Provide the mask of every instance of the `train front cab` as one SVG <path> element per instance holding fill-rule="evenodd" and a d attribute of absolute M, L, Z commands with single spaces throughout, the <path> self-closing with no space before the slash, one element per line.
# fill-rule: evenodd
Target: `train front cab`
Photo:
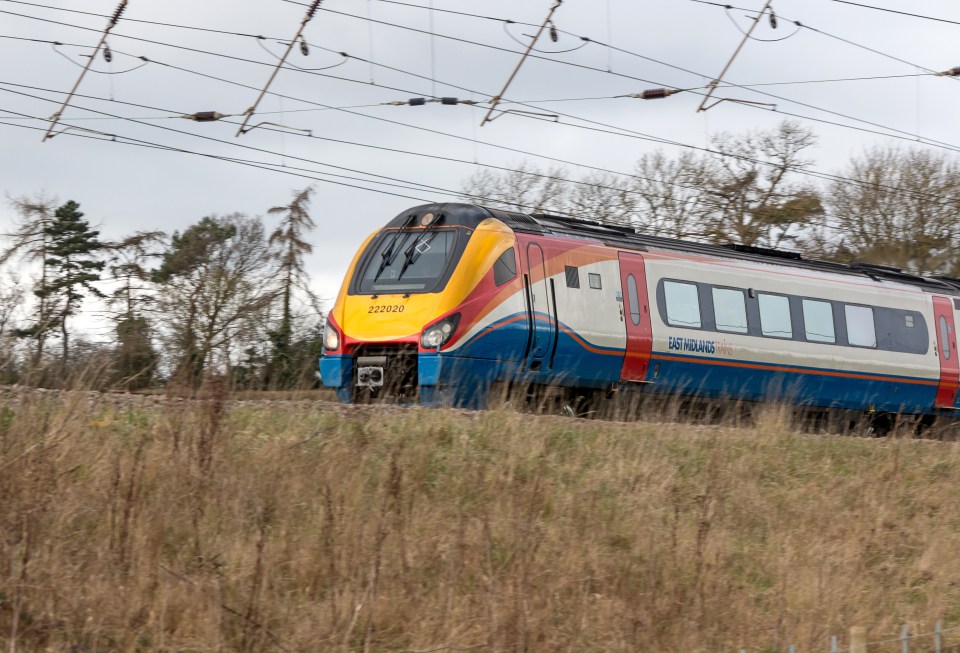
<path fill-rule="evenodd" d="M 339 399 L 346 403 L 381 402 L 471 406 L 479 403 L 478 387 L 485 387 L 502 372 L 501 356 L 494 350 L 510 351 L 511 343 L 522 342 L 526 334 L 521 324 L 502 330 L 500 342 L 488 342 L 490 349 L 471 356 L 463 350 L 452 355 L 451 348 L 460 348 L 471 327 L 501 304 L 517 281 L 513 231 L 486 209 L 461 204 L 431 204 L 406 211 L 367 239 L 354 259 L 328 318 L 320 367 L 323 385 L 336 391 Z M 514 278 L 498 285 L 497 262 L 512 257 Z"/>

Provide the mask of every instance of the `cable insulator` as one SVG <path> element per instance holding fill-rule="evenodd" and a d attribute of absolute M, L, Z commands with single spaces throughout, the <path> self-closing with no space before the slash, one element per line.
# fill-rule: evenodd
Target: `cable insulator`
<path fill-rule="evenodd" d="M 558 32 L 556 27 L 551 22 L 550 29 L 550 36 L 551 40 L 555 43 L 558 42 Z"/>
<path fill-rule="evenodd" d="M 307 43 L 301 35 L 300 44 L 300 50 L 303 56 L 309 56 L 309 48 Z"/>
<path fill-rule="evenodd" d="M 460 103 L 459 99 L 452 97 L 442 97 L 441 100 L 441 104 L 446 105 L 456 105 Z"/>
<path fill-rule="evenodd" d="M 939 76 L 956 76 L 960 75 L 960 66 L 941 72 L 936 74 Z"/>
<path fill-rule="evenodd" d="M 104 47 L 103 56 L 104 60 L 108 63 L 112 62 L 113 56 L 108 44 L 104 43 Z"/>
<path fill-rule="evenodd" d="M 662 99 L 681 91 L 676 89 L 656 88 L 658 89 L 649 89 L 633 96 L 645 100 Z"/>
<path fill-rule="evenodd" d="M 306 17 L 308 20 L 313 18 L 320 5 L 323 0 L 314 0 L 314 1 L 307 11 Z"/>
<path fill-rule="evenodd" d="M 127 0 L 122 0 L 122 1 L 113 14 L 110 21 L 111 25 L 115 25 L 118 21 L 124 12 L 126 8 L 127 4 Z"/>
<path fill-rule="evenodd" d="M 217 121 L 227 116 L 214 111 L 207 111 L 205 112 L 199 112 L 181 116 L 183 118 L 195 121 L 196 122 L 210 122 Z"/>
<path fill-rule="evenodd" d="M 406 102 L 411 106 L 423 106 L 427 103 L 426 98 L 420 97 L 418 98 L 411 98 Z"/>
<path fill-rule="evenodd" d="M 776 15 L 773 9 L 771 7 L 769 19 L 770 25 L 772 29 L 777 29 L 777 20 Z"/>

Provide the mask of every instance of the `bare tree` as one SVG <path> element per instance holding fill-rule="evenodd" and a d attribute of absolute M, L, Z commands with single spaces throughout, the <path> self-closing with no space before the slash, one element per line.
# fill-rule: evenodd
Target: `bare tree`
<path fill-rule="evenodd" d="M 567 173 L 563 168 L 553 168 L 545 172 L 528 163 L 521 163 L 514 171 L 500 173 L 487 169 L 483 169 L 469 177 L 462 185 L 464 198 L 469 201 L 493 208 L 526 213 L 564 213 L 569 211 L 567 186 L 564 181 Z"/>
<path fill-rule="evenodd" d="M 106 243 L 105 247 L 109 254 L 108 268 L 111 280 L 118 284 L 107 300 L 115 322 L 116 348 L 113 364 L 113 381 L 129 390 L 143 388 L 150 384 L 158 362 L 158 356 L 153 346 L 152 327 L 146 316 L 155 301 L 154 287 L 151 278 L 150 261 L 162 255 L 160 249 L 164 242 L 165 234 L 159 231 L 135 232 L 119 242 Z"/>
<path fill-rule="evenodd" d="M 265 332 L 270 322 L 270 309 L 278 296 L 275 280 L 277 265 L 269 249 L 262 220 L 238 214 L 222 217 L 206 217 L 183 232 L 174 234 L 158 268 L 151 277 L 158 285 L 157 312 L 175 358 L 174 375 L 178 381 L 195 386 L 210 367 L 225 372 L 251 344 L 263 345 L 267 340 Z"/>
<path fill-rule="evenodd" d="M 16 365 L 16 356 L 14 344 L 15 319 L 22 307 L 25 298 L 23 288 L 19 278 L 11 273 L 6 284 L 0 287 L 0 382 L 9 382 L 13 380 L 12 372 Z"/>
<path fill-rule="evenodd" d="M 632 187 L 636 194 L 636 225 L 639 231 L 653 235 L 684 239 L 702 237 L 704 230 L 706 189 L 703 182 L 709 161 L 686 151 L 675 159 L 669 158 L 661 151 L 650 154 L 646 154 L 637 162 Z"/>
<path fill-rule="evenodd" d="M 638 196 L 633 190 L 629 179 L 606 173 L 595 172 L 584 177 L 576 184 L 570 185 L 562 212 L 583 218 L 623 226 L 631 226 L 639 220 L 637 214 L 639 207 Z"/>
<path fill-rule="evenodd" d="M 957 157 L 920 150 L 887 146 L 874 148 L 853 159 L 842 175 L 858 183 L 837 182 L 831 185 L 828 199 L 831 216 L 830 225 L 836 240 L 833 253 L 837 258 L 888 265 L 918 273 L 960 274 L 960 260 L 956 254 L 960 241 L 960 162 Z"/>
<path fill-rule="evenodd" d="M 796 180 L 798 174 L 811 168 L 813 162 L 805 157 L 808 149 L 815 145 L 816 137 L 811 131 L 794 122 L 784 121 L 776 130 L 753 132 L 739 136 L 721 134 L 713 139 L 713 147 L 719 154 L 712 156 L 704 167 L 699 185 L 702 189 L 705 214 L 704 234 L 714 242 L 730 242 L 775 248 L 798 238 L 800 230 L 812 220 L 822 215 L 823 211 L 819 195 L 815 189 Z"/>
<path fill-rule="evenodd" d="M 28 338 L 34 341 L 32 360 L 32 367 L 38 369 L 43 358 L 45 344 L 49 335 L 57 326 L 57 317 L 61 312 L 59 297 L 49 295 L 41 290 L 47 286 L 48 266 L 44 265 L 50 245 L 49 227 L 53 222 L 57 201 L 41 194 L 31 198 L 25 197 L 10 199 L 11 203 L 19 215 L 13 231 L 3 235 L 9 242 L 8 247 L 0 253 L 0 265 L 5 265 L 13 261 L 18 261 L 22 264 L 38 264 L 40 272 L 34 287 L 39 290 L 30 325 L 21 328 L 16 331 L 17 337 Z"/>
<path fill-rule="evenodd" d="M 313 252 L 313 247 L 306 239 L 306 234 L 316 227 L 309 213 L 314 188 L 310 186 L 295 193 L 292 200 L 288 205 L 272 207 L 267 214 L 282 216 L 280 222 L 271 234 L 268 241 L 279 265 L 280 281 L 281 320 L 279 326 L 269 332 L 272 343 L 271 357 L 268 373 L 268 383 L 272 386 L 289 386 L 299 370 L 293 370 L 294 312 L 294 299 L 298 292 L 312 308 L 317 317 L 321 316 L 320 300 L 310 289 L 304 266 L 304 256 Z"/>

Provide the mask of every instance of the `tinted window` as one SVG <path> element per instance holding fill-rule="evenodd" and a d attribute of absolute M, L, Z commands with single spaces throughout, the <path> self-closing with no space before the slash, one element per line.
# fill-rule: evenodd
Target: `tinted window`
<path fill-rule="evenodd" d="M 802 305 L 805 327 L 805 337 L 807 341 L 830 343 L 836 342 L 833 318 L 833 310 L 830 302 L 803 299 Z"/>
<path fill-rule="evenodd" d="M 941 316 L 939 319 L 939 324 L 943 355 L 945 359 L 949 360 L 951 353 L 949 335 L 949 328 L 945 317 Z"/>
<path fill-rule="evenodd" d="M 456 230 L 443 230 L 406 232 L 398 231 L 386 232 L 380 240 L 374 244 L 375 250 L 368 260 L 358 287 L 360 293 L 375 293 L 428 292 L 437 286 L 454 254 L 458 236 Z"/>
<path fill-rule="evenodd" d="M 845 313 L 849 344 L 854 346 L 867 347 L 876 347 L 877 343 L 873 309 L 869 307 L 845 305 Z"/>
<path fill-rule="evenodd" d="M 664 281 L 664 290 L 667 318 L 667 324 L 675 326 L 682 326 L 699 328 L 702 326 L 700 313 L 698 287 L 694 284 L 669 281 Z"/>
<path fill-rule="evenodd" d="M 514 249 L 510 248 L 500 256 L 494 264 L 494 280 L 496 285 L 501 286 L 516 277 L 516 265 Z"/>
<path fill-rule="evenodd" d="M 790 312 L 789 300 L 786 296 L 770 295 L 760 293 L 759 302 L 761 329 L 762 335 L 783 338 L 792 338 L 793 334 Z"/>
<path fill-rule="evenodd" d="M 640 312 L 638 290 L 636 279 L 632 274 L 629 274 L 627 278 L 629 311 L 631 320 L 634 325 L 640 325 Z"/>
<path fill-rule="evenodd" d="M 577 267 L 569 266 L 565 266 L 566 286 L 572 288 L 580 288 L 579 275 L 579 271 Z"/>
<path fill-rule="evenodd" d="M 589 273 L 588 276 L 589 287 L 592 289 L 602 289 L 601 275 L 594 273 Z"/>
<path fill-rule="evenodd" d="M 748 331 L 744 294 L 742 290 L 719 288 L 713 288 L 712 293 L 717 330 L 738 333 L 747 333 Z"/>

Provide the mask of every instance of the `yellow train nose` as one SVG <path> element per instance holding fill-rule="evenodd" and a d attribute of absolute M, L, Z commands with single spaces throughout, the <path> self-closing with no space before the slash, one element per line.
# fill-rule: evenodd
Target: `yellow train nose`
<path fill-rule="evenodd" d="M 419 336 L 424 327 L 440 316 L 436 295 L 413 295 L 405 297 L 401 295 L 383 295 L 373 298 L 368 295 L 346 296 L 344 303 L 341 326 L 344 332 L 350 339 L 367 342 L 380 342 L 404 339 L 413 336 Z"/>

